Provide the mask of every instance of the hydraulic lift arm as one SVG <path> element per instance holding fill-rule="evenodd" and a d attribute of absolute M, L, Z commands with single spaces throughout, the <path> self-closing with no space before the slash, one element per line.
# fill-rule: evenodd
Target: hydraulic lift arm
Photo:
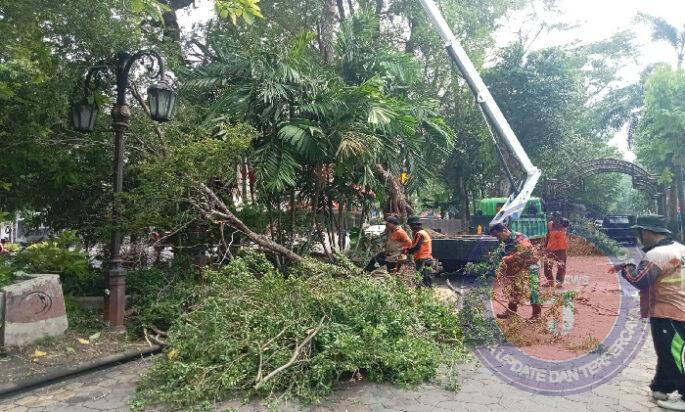
<path fill-rule="evenodd" d="M 464 49 L 447 24 L 433 0 L 419 0 L 445 43 L 447 52 L 459 70 L 474 95 L 492 134 L 496 133 L 505 143 L 513 155 L 518 161 L 527 175 L 521 187 L 513 187 L 514 191 L 491 222 L 491 224 L 500 223 L 511 217 L 515 219 L 519 217 L 525 206 L 540 177 L 541 173 L 539 169 L 533 165 L 512 129 L 496 103 Z M 504 158 L 500 156 L 508 175 L 509 173 Z"/>

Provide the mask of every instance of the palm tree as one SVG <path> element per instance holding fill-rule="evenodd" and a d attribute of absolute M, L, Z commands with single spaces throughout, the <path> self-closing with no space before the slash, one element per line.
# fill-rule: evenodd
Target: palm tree
<path fill-rule="evenodd" d="M 675 50 L 677 57 L 677 70 L 682 68 L 683 59 L 685 56 L 685 26 L 683 31 L 679 31 L 676 27 L 667 22 L 665 19 L 643 13 L 638 13 L 637 20 L 650 25 L 652 30 L 652 40 L 666 42 Z"/>
<path fill-rule="evenodd" d="M 306 34 L 287 40 L 256 40 L 248 34 L 210 37 L 208 45 L 203 48 L 207 62 L 191 72 L 185 84 L 202 101 L 208 101 L 208 122 L 247 122 L 260 132 L 249 161 L 256 173 L 259 202 L 279 217 L 284 199 L 293 205 L 295 195 L 311 206 L 309 228 L 322 231 L 323 222 L 331 240 L 338 234 L 343 219 L 333 216 L 334 205 L 362 204 L 368 202 L 368 191 L 386 194 L 387 211 L 406 213 L 407 204 L 398 178 L 403 161 L 413 165 L 415 186 L 431 175 L 433 164 L 450 151 L 454 134 L 437 113 L 437 103 L 416 98 L 412 90 L 418 80 L 411 57 L 384 45 L 376 30 L 377 18 L 360 12 L 343 25 L 334 50 L 334 69 L 309 46 L 314 38 Z M 324 216 L 324 222 L 317 221 L 317 216 Z"/>

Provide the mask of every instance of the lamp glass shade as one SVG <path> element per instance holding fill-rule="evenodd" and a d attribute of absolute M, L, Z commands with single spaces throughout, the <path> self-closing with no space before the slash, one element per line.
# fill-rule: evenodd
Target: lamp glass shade
<path fill-rule="evenodd" d="M 177 95 L 175 91 L 170 86 L 165 83 L 158 83 L 148 87 L 148 103 L 150 110 L 150 115 L 153 120 L 161 122 L 165 122 L 170 120 L 174 116 L 175 112 L 176 99 Z"/>
<path fill-rule="evenodd" d="M 98 111 L 97 105 L 84 102 L 73 104 L 72 107 L 72 120 L 74 128 L 79 131 L 86 132 L 93 131 Z"/>

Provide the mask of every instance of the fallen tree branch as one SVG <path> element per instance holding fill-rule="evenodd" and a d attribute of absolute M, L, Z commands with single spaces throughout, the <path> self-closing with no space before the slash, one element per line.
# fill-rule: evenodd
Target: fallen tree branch
<path fill-rule="evenodd" d="M 159 336 L 169 337 L 167 332 L 161 330 L 154 325 L 152 324 L 150 324 L 150 329 Z"/>
<path fill-rule="evenodd" d="M 224 222 L 230 226 L 246 235 L 251 241 L 264 248 L 279 254 L 292 261 L 300 262 L 305 259 L 291 250 L 273 241 L 267 237 L 259 234 L 253 231 L 231 212 L 229 209 L 213 190 L 203 183 L 199 184 L 200 191 L 208 200 L 202 203 L 197 201 L 190 202 L 202 213 L 208 218 L 216 223 Z"/>
<path fill-rule="evenodd" d="M 255 384 L 259 383 L 262 379 L 263 357 L 263 351 L 268 348 L 268 346 L 279 338 L 289 329 L 291 325 L 288 325 L 282 329 L 276 336 L 272 338 L 262 345 L 258 345 L 259 349 L 259 362 L 258 369 L 255 380 Z"/>
<path fill-rule="evenodd" d="M 450 280 L 448 278 L 446 281 L 447 286 L 457 295 L 457 297 L 456 310 L 459 311 L 463 309 L 465 296 L 464 290 L 461 288 L 457 288 L 451 284 Z"/>
<path fill-rule="evenodd" d="M 227 257 L 233 258 L 233 256 L 230 251 L 231 246 L 232 247 L 234 240 L 234 236 L 236 232 L 237 231 L 232 231 L 231 234 L 231 239 L 229 243 L 227 243 L 225 238 L 224 231 L 224 225 L 223 221 L 220 225 L 221 240 L 223 245 L 225 249 L 225 251 L 218 265 L 221 266 Z"/>
<path fill-rule="evenodd" d="M 298 362 L 298 359 L 302 351 L 319 332 L 321 328 L 321 324 L 323 321 L 323 317 L 318 327 L 310 331 L 301 344 L 296 339 L 295 344 L 295 348 L 291 357 L 289 361 L 283 365 L 279 367 L 261 379 L 254 385 L 254 389 L 257 390 L 261 388 L 262 386 L 276 375 L 294 364 Z"/>
<path fill-rule="evenodd" d="M 150 335 L 145 327 L 143 330 L 146 341 L 150 344 L 150 340 L 151 341 L 161 346 L 167 346 L 167 343 L 158 336 L 160 335 L 154 336 Z"/>

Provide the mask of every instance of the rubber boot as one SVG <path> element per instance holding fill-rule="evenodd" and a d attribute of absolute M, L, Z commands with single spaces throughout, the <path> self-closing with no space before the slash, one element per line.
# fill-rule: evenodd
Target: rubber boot
<path fill-rule="evenodd" d="M 515 315 L 517 311 L 518 305 L 515 303 L 509 303 L 506 311 L 500 314 L 495 315 L 499 319 L 507 319 L 513 315 Z"/>
<path fill-rule="evenodd" d="M 534 321 L 540 318 L 542 311 L 542 306 L 539 304 L 532 304 L 532 307 L 533 311 L 532 315 L 529 319 L 529 321 Z"/>

